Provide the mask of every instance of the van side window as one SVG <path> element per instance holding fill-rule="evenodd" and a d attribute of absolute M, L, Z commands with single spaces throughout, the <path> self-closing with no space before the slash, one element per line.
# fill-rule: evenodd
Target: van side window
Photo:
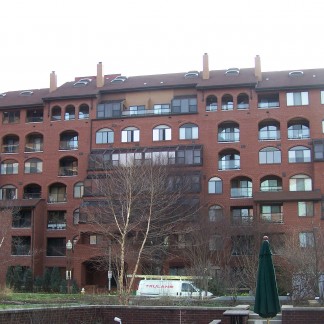
<path fill-rule="evenodd" d="M 184 292 L 192 292 L 194 291 L 194 287 L 190 284 L 186 283 L 182 283 L 182 287 L 181 291 Z"/>

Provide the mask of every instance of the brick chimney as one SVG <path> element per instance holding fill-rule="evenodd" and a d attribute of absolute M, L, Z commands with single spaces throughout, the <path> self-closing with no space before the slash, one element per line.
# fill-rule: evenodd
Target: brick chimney
<path fill-rule="evenodd" d="M 55 73 L 55 71 L 52 71 L 51 75 L 50 73 L 50 87 L 49 91 L 52 92 L 56 90 L 57 88 L 57 77 Z"/>
<path fill-rule="evenodd" d="M 262 81 L 262 77 L 261 64 L 261 60 L 259 55 L 256 55 L 255 60 L 255 76 L 257 80 L 258 81 Z"/>
<path fill-rule="evenodd" d="M 203 79 L 209 79 L 209 67 L 208 54 L 206 53 L 204 53 L 203 58 Z"/>
<path fill-rule="evenodd" d="M 97 71 L 96 84 L 98 88 L 100 88 L 104 86 L 104 82 L 103 67 L 102 62 L 99 62 L 97 65 Z"/>

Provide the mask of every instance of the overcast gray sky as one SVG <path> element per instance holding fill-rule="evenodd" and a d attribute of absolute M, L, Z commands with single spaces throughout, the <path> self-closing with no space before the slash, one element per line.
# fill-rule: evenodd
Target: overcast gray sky
<path fill-rule="evenodd" d="M 5 0 L 1 2 L 0 23 L 1 37 L 0 60 L 0 92 L 49 87 L 49 72 L 56 71 L 59 85 L 72 80 L 77 76 L 95 75 L 97 62 L 103 62 L 104 74 L 119 73 L 127 76 L 179 72 L 202 69 L 202 56 L 206 51 L 209 55 L 210 69 L 225 69 L 231 67 L 253 67 L 255 54 L 261 55 L 262 71 L 279 70 L 286 70 L 324 67 L 324 18 L 324 0 L 318 0 L 189 0 L 12 0 Z"/>

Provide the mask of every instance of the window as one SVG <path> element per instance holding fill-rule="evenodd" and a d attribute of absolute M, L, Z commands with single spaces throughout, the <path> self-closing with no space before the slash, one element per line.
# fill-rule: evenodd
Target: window
<path fill-rule="evenodd" d="M 314 233 L 312 232 L 300 232 L 299 235 L 299 241 L 300 247 L 305 248 L 315 247 L 314 246 Z"/>
<path fill-rule="evenodd" d="M 68 105 L 65 110 L 65 114 L 64 119 L 67 120 L 75 120 L 75 107 L 72 105 Z"/>
<path fill-rule="evenodd" d="M 198 165 L 202 163 L 202 148 L 196 148 L 186 147 L 184 148 L 179 148 L 176 152 L 176 158 L 175 160 L 176 164 L 194 165 Z"/>
<path fill-rule="evenodd" d="M 89 117 L 89 106 L 86 104 L 82 104 L 79 108 L 79 114 L 78 118 L 81 119 L 88 119 Z"/>
<path fill-rule="evenodd" d="M 224 95 L 223 94 L 222 100 L 222 104 L 221 108 L 223 111 L 232 110 L 234 109 L 233 96 L 228 94 Z"/>
<path fill-rule="evenodd" d="M 298 216 L 314 216 L 314 203 L 310 201 L 306 202 L 298 202 Z"/>
<path fill-rule="evenodd" d="M 253 253 L 254 241 L 254 237 L 251 235 L 239 235 L 237 236 L 233 236 L 232 239 L 232 255 L 249 255 Z"/>
<path fill-rule="evenodd" d="M 129 108 L 127 112 L 127 114 L 126 113 L 126 111 L 123 111 L 123 116 L 124 114 L 131 116 L 134 115 L 141 115 L 145 114 L 145 106 L 143 105 L 139 105 L 137 106 L 129 106 Z"/>
<path fill-rule="evenodd" d="M 210 179 L 208 183 L 208 193 L 211 194 L 222 194 L 222 181 L 221 179 L 217 177 L 214 177 Z"/>
<path fill-rule="evenodd" d="M 154 104 L 153 109 L 154 114 L 169 114 L 171 112 L 170 105 L 171 104 Z"/>
<path fill-rule="evenodd" d="M 287 106 L 293 106 L 308 105 L 309 103 L 308 96 L 308 92 L 292 92 L 286 94 L 287 102 Z"/>
<path fill-rule="evenodd" d="M 78 160 L 74 157 L 65 157 L 61 159 L 59 163 L 59 176 L 74 176 L 78 175 Z"/>
<path fill-rule="evenodd" d="M 258 108 L 262 108 L 266 109 L 277 108 L 280 106 L 279 103 L 279 93 L 271 93 L 267 94 L 259 94 L 258 97 Z"/>
<path fill-rule="evenodd" d="M 30 255 L 31 253 L 31 237 L 29 236 L 14 236 L 12 237 L 11 248 L 11 255 L 18 255 L 16 256 L 23 255 Z"/>
<path fill-rule="evenodd" d="M 23 195 L 23 199 L 37 199 L 41 198 L 41 186 L 37 184 L 29 184 L 24 187 Z"/>
<path fill-rule="evenodd" d="M 78 148 L 78 133 L 74 131 L 65 131 L 60 134 L 60 138 L 59 149 L 62 150 L 77 150 Z"/>
<path fill-rule="evenodd" d="M 162 141 L 171 140 L 171 129 L 169 126 L 165 125 L 158 125 L 160 126 L 156 126 L 153 130 L 153 141 Z"/>
<path fill-rule="evenodd" d="M 266 140 L 280 140 L 280 126 L 278 122 L 261 122 L 259 126 L 259 140 L 263 141 Z"/>
<path fill-rule="evenodd" d="M 52 230 L 62 230 L 66 229 L 66 211 L 48 211 L 48 216 L 47 229 Z"/>
<path fill-rule="evenodd" d="M 1 174 L 18 174 L 18 162 L 14 160 L 6 160 L 1 163 Z"/>
<path fill-rule="evenodd" d="M 97 117 L 98 119 L 105 118 L 119 117 L 121 116 L 122 106 L 122 101 L 120 100 L 118 101 L 113 101 L 105 103 L 102 103 L 97 106 Z"/>
<path fill-rule="evenodd" d="M 20 121 L 20 111 L 6 111 L 4 112 L 3 113 L 3 121 L 2 119 L 3 124 L 12 124 L 19 123 Z"/>
<path fill-rule="evenodd" d="M 66 200 L 66 187 L 64 184 L 58 183 L 54 183 L 56 184 L 51 185 L 49 189 L 49 193 L 48 202 L 51 203 L 65 202 Z"/>
<path fill-rule="evenodd" d="M 139 142 L 140 140 L 140 130 L 135 127 L 126 127 L 122 132 L 122 141 L 123 143 L 130 142 Z"/>
<path fill-rule="evenodd" d="M 30 109 L 26 111 L 26 122 L 29 123 L 39 122 L 43 122 L 43 109 Z"/>
<path fill-rule="evenodd" d="M 233 207 L 231 208 L 231 212 L 232 224 L 235 225 L 248 225 L 252 224 L 253 220 L 253 207 Z"/>
<path fill-rule="evenodd" d="M 108 128 L 104 128 L 99 130 L 96 132 L 96 144 L 101 144 L 114 143 L 114 131 Z"/>
<path fill-rule="evenodd" d="M 311 191 L 312 189 L 312 179 L 308 176 L 300 174 L 301 175 L 296 175 L 290 178 L 289 183 L 289 190 L 292 191 Z"/>
<path fill-rule="evenodd" d="M 238 178 L 240 179 L 235 179 L 231 180 L 231 198 L 248 198 L 252 197 L 252 183 L 251 179 L 245 178 Z"/>
<path fill-rule="evenodd" d="M 25 152 L 42 152 L 43 150 L 43 135 L 35 133 L 36 134 L 31 134 L 26 137 Z"/>
<path fill-rule="evenodd" d="M 311 162 L 311 152 L 309 148 L 302 146 L 297 146 L 292 148 L 291 148 L 288 153 L 289 163 L 294 163 Z"/>
<path fill-rule="evenodd" d="M 8 135 L 3 138 L 2 147 L 2 153 L 18 153 L 19 145 L 19 137 L 15 135 Z"/>
<path fill-rule="evenodd" d="M 74 198 L 82 198 L 84 193 L 84 186 L 83 182 L 79 182 L 74 185 Z"/>
<path fill-rule="evenodd" d="M 64 238 L 47 238 L 47 247 L 46 256 L 65 256 L 66 252 L 66 239 Z"/>
<path fill-rule="evenodd" d="M 240 134 L 239 125 L 235 123 L 221 123 L 223 124 L 219 125 L 218 132 L 218 141 L 221 142 L 239 142 L 240 138 Z"/>
<path fill-rule="evenodd" d="M 313 140 L 313 145 L 314 157 L 314 161 L 324 161 L 324 140 L 320 139 L 315 139 L 317 140 Z"/>
<path fill-rule="evenodd" d="M 249 107 L 249 96 L 247 94 L 243 93 L 242 93 L 238 95 L 237 100 L 237 109 L 248 109 Z"/>
<path fill-rule="evenodd" d="M 282 191 L 282 180 L 279 178 L 269 178 L 271 177 L 261 180 L 260 192 L 261 191 Z"/>
<path fill-rule="evenodd" d="M 51 115 L 51 121 L 60 121 L 61 119 L 61 107 L 57 106 L 56 106 L 52 108 Z"/>
<path fill-rule="evenodd" d="M 10 200 L 17 199 L 17 188 L 11 185 L 6 185 L 0 188 L 0 200 Z"/>
<path fill-rule="evenodd" d="M 179 136 L 180 140 L 187 139 L 198 139 L 198 126 L 194 124 L 185 124 L 181 126 L 179 130 Z"/>
<path fill-rule="evenodd" d="M 217 97 L 213 95 L 211 95 L 207 97 L 206 102 L 206 111 L 217 111 Z"/>
<path fill-rule="evenodd" d="M 168 187 L 169 191 L 173 192 L 176 191 L 188 192 L 192 193 L 201 191 L 201 185 L 200 174 L 183 174 L 185 175 L 170 176 L 168 179 Z"/>
<path fill-rule="evenodd" d="M 288 123 L 288 139 L 301 139 L 310 138 L 310 133 L 309 122 L 305 120 L 297 119 L 295 120 L 293 120 Z"/>
<path fill-rule="evenodd" d="M 42 173 L 42 168 L 43 164 L 42 160 L 35 158 L 31 158 L 33 159 L 30 159 L 25 162 L 25 166 L 24 171 L 26 173 Z"/>
<path fill-rule="evenodd" d="M 220 154 L 219 159 L 219 167 L 218 165 L 219 170 L 233 170 L 240 169 L 240 155 L 237 153 L 233 153 L 224 153 Z"/>
<path fill-rule="evenodd" d="M 73 223 L 74 225 L 79 224 L 80 220 L 80 209 L 78 208 L 79 209 L 75 209 L 73 213 Z"/>
<path fill-rule="evenodd" d="M 15 228 L 30 228 L 31 226 L 31 221 L 32 213 L 30 209 L 22 209 L 18 211 L 13 210 L 12 217 L 12 227 Z"/>
<path fill-rule="evenodd" d="M 197 112 L 197 98 L 178 98 L 172 100 L 172 105 L 171 109 L 172 113 L 193 113 Z"/>
<path fill-rule="evenodd" d="M 259 163 L 262 164 L 270 164 L 281 163 L 281 152 L 279 149 L 272 147 L 266 147 L 268 148 L 264 148 L 259 151 Z"/>
<path fill-rule="evenodd" d="M 281 205 L 262 205 L 261 208 L 261 213 L 260 217 L 262 221 L 273 223 L 283 223 L 283 206 Z"/>
<path fill-rule="evenodd" d="M 209 250 L 212 251 L 219 251 L 223 249 L 223 244 L 224 240 L 222 236 L 220 235 L 213 235 L 209 240 Z"/>
<path fill-rule="evenodd" d="M 214 205 L 210 207 L 208 212 L 209 216 L 209 221 L 213 222 L 218 221 L 223 219 L 223 208 L 221 206 L 217 205 Z"/>

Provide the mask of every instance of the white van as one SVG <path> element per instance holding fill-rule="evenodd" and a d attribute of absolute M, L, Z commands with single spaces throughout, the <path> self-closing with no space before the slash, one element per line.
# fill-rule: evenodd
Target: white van
<path fill-rule="evenodd" d="M 148 280 L 144 279 L 139 282 L 138 290 L 136 292 L 136 296 L 146 296 L 157 297 L 161 296 L 180 297 L 201 297 L 199 296 L 206 297 L 205 291 L 201 291 L 199 288 L 195 287 L 193 283 L 189 281 L 177 280 Z M 207 292 L 207 297 L 211 297 L 213 293 Z"/>

